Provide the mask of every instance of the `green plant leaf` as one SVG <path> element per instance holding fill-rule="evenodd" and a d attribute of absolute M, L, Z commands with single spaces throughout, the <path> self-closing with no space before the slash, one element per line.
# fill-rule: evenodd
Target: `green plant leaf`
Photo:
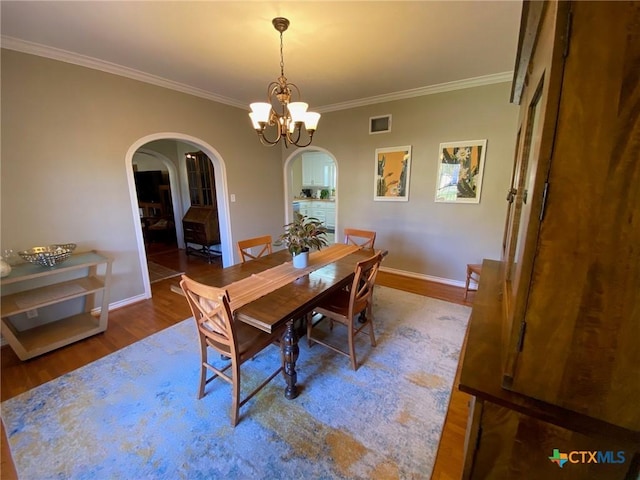
<path fill-rule="evenodd" d="M 327 229 L 320 220 L 314 217 L 308 217 L 295 211 L 293 222 L 284 225 L 285 232 L 273 243 L 276 245 L 284 245 L 292 255 L 296 255 L 304 251 L 315 249 L 319 250 L 323 247 L 328 245 L 328 241 L 326 235 Z"/>

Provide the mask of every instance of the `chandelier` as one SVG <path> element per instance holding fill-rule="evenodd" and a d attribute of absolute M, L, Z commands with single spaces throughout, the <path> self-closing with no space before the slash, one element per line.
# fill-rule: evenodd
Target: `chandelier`
<path fill-rule="evenodd" d="M 250 104 L 251 110 L 250 117 L 261 142 L 265 145 L 270 146 L 276 145 L 282 138 L 287 149 L 290 144 L 300 147 L 305 147 L 310 145 L 320 117 L 319 113 L 307 111 L 308 104 L 300 101 L 291 102 L 293 92 L 296 91 L 298 101 L 300 97 L 300 89 L 294 84 L 288 82 L 284 74 L 283 45 L 283 32 L 287 30 L 290 23 L 287 18 L 277 17 L 272 20 L 273 26 L 280 34 L 280 75 L 276 81 L 269 84 L 268 89 L 268 102 L 258 102 Z M 275 127 L 275 132 L 270 140 L 265 134 L 268 127 Z M 307 133 L 304 138 L 301 134 L 304 127 Z M 274 99 L 279 102 L 274 106 Z"/>

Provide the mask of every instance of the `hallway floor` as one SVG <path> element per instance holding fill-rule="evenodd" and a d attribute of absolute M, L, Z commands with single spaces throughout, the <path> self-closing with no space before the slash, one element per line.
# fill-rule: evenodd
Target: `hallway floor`
<path fill-rule="evenodd" d="M 222 268 L 222 257 L 212 256 L 210 264 L 204 256 L 192 254 L 187 255 L 185 249 L 178 249 L 177 244 L 151 244 L 147 246 L 147 260 L 171 269 L 185 272 L 186 274 L 213 268 Z"/>

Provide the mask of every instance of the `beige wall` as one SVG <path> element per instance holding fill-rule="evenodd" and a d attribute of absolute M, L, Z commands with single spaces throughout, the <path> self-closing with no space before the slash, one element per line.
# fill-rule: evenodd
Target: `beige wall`
<path fill-rule="evenodd" d="M 467 263 L 478 263 L 484 258 L 499 258 L 506 208 L 505 198 L 511 175 L 517 123 L 518 107 L 509 103 L 510 83 L 501 83 L 323 114 L 314 141 L 314 146 L 324 148 L 336 157 L 338 172 L 338 228 L 357 227 L 378 231 L 376 245 L 390 250 L 384 266 L 428 276 L 464 281 Z M 440 142 L 487 139 L 485 170 L 480 204 L 447 204 L 434 202 Z M 412 145 L 411 175 L 408 202 L 373 202 L 375 148 Z M 370 135 L 368 128 L 369 117 L 392 114 L 392 132 Z"/>
<path fill-rule="evenodd" d="M 1 247 L 17 250 L 50 243 L 76 242 L 79 250 L 97 249 L 114 258 L 114 280 L 111 292 L 112 303 L 143 294 L 144 290 L 136 240 L 137 225 L 131 207 L 125 160 L 128 149 L 141 138 L 164 132 L 176 132 L 200 139 L 215 148 L 225 165 L 229 192 L 236 194 L 237 202 L 229 204 L 233 239 L 266 232 L 276 235 L 283 222 L 283 180 L 279 150 L 266 148 L 258 142 L 245 111 L 174 91 L 86 68 L 2 49 L 1 92 L 2 112 Z"/>
<path fill-rule="evenodd" d="M 1 248 L 21 249 L 56 242 L 77 242 L 80 250 L 97 249 L 115 258 L 112 303 L 141 295 L 144 290 L 136 240 L 137 223 L 131 205 L 125 159 L 128 149 L 142 138 L 166 132 L 183 134 L 214 147 L 225 167 L 229 194 L 235 194 L 237 202 L 229 204 L 232 240 L 268 233 L 276 237 L 286 220 L 282 164 L 295 151 L 261 146 L 251 128 L 246 111 L 144 83 L 69 64 L 2 49 L 2 103 Z M 499 84 L 323 114 L 314 144 L 335 156 L 338 168 L 338 225 L 377 229 L 379 246 L 390 249 L 385 266 L 422 275 L 462 281 L 465 263 L 498 257 L 506 206 L 504 200 L 510 175 L 518 107 L 508 104 L 509 84 Z M 439 142 L 487 138 L 488 142 L 482 198 L 479 205 L 434 204 L 434 196 Z M 374 148 L 412 144 L 413 148 L 409 203 L 373 202 Z M 393 115 L 392 133 L 368 135 L 368 118 L 389 113 Z M 176 162 L 188 146 L 167 144 L 157 149 Z"/>
<path fill-rule="evenodd" d="M 136 171 L 140 172 L 149 171 L 162 171 L 167 172 L 167 167 L 156 157 L 146 153 L 142 153 L 141 151 L 137 151 L 133 157 L 133 163 L 136 167 Z"/>

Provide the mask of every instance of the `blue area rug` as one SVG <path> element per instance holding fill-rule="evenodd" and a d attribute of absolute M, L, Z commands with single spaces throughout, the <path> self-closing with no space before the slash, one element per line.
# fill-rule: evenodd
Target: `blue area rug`
<path fill-rule="evenodd" d="M 196 400 L 199 356 L 195 326 L 191 318 L 75 371 L 2 403 L 1 411 L 19 478 L 24 479 L 307 479 L 428 479 L 432 471 L 470 308 L 383 287 L 376 288 L 374 309 L 378 346 L 372 349 L 365 334 L 356 343 L 362 366 L 354 373 L 347 358 L 318 345 L 308 348 L 303 337 L 297 365 L 300 397 L 291 401 L 284 398 L 284 379 L 276 378 L 241 409 L 240 424 L 234 429 L 229 425 L 230 385 L 220 380 L 208 384 L 206 397 Z M 271 347 L 243 366 L 243 392 L 260 382 L 279 360 L 279 349 Z"/>

